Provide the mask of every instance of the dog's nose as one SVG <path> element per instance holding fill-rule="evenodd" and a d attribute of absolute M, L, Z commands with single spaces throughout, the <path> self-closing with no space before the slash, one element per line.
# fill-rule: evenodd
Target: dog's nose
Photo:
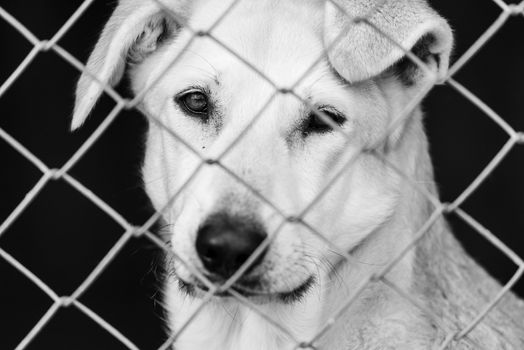
<path fill-rule="evenodd" d="M 212 215 L 202 224 L 197 233 L 196 248 L 198 254 L 201 260 L 208 271 L 217 274 L 223 278 L 227 278 L 234 274 L 264 240 L 268 236 L 260 223 L 251 218 L 241 217 L 220 213 Z M 250 269 L 259 264 L 263 257 L 265 251 L 251 264 Z"/>

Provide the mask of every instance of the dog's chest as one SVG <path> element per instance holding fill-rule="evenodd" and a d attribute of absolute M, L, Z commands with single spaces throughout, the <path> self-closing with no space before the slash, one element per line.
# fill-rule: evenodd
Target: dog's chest
<path fill-rule="evenodd" d="M 293 349 L 296 345 L 296 339 L 309 339 L 318 328 L 318 305 L 313 305 L 306 303 L 300 307 L 287 305 L 277 304 L 271 306 L 258 304 L 257 308 L 275 322 L 271 322 L 253 310 L 237 302 L 211 302 L 200 309 L 194 319 L 192 316 L 199 308 L 201 300 L 189 298 L 179 292 L 174 284 L 167 284 L 165 303 L 169 311 L 171 330 L 183 330 L 177 338 L 174 349 L 179 350 L 225 350 L 262 350 Z M 292 334 L 293 339 L 275 325 L 281 325 Z M 185 328 L 184 326 L 188 319 L 193 319 Z"/>
<path fill-rule="evenodd" d="M 292 342 L 286 340 L 282 333 L 277 330 L 266 321 L 260 318 L 259 316 L 245 310 L 230 313 L 224 310 L 216 310 L 211 311 L 207 310 L 196 319 L 180 336 L 180 338 L 176 343 L 175 349 L 180 350 L 190 349 L 197 350 L 217 350 L 221 349 L 236 350 L 242 350 L 249 349 L 256 350 L 283 349 L 292 348 Z"/>

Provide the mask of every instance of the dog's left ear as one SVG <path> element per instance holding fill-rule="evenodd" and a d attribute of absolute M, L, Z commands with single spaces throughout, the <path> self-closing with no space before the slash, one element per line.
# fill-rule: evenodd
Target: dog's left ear
<path fill-rule="evenodd" d="M 428 76 L 407 56 L 405 51 L 410 51 L 422 61 L 436 76 L 438 81 L 442 81 L 447 74 L 453 42 L 452 32 L 447 22 L 428 6 L 425 0 L 331 0 L 326 2 L 325 23 L 325 45 L 331 47 L 328 53 L 329 60 L 338 73 L 349 82 L 353 83 L 376 77 L 398 64 L 403 82 L 409 85 L 417 85 Z"/>
<path fill-rule="evenodd" d="M 447 22 L 428 6 L 425 0 L 328 0 L 326 4 L 324 38 L 329 61 L 338 74 L 352 84 L 367 80 L 374 80 L 381 89 L 389 105 L 389 119 L 383 126 L 388 135 L 384 145 L 386 150 L 393 148 L 402 137 L 405 123 L 397 123 L 404 113 L 409 112 L 409 106 L 425 93 L 436 83 L 444 81 L 448 71 L 450 55 L 453 43 L 452 31 Z M 373 132 L 377 139 L 369 140 L 370 147 L 374 147 L 376 142 L 382 140 L 382 135 Z M 412 54 L 418 58 L 418 62 L 414 61 Z"/>
<path fill-rule="evenodd" d="M 162 8 L 157 0 L 120 0 L 118 5 L 105 27 L 90 57 L 86 66 L 88 73 L 83 72 L 77 85 L 75 106 L 71 129 L 76 129 L 83 123 L 103 91 L 103 85 L 115 86 L 123 76 L 126 63 L 138 63 L 158 48 L 164 40 L 180 28 L 180 23 L 176 22 L 170 14 L 166 12 L 166 8 L 177 7 L 173 9 L 177 14 L 185 12 L 184 2 L 180 0 L 169 2 L 174 6 Z M 94 75 L 98 80 L 93 79 Z"/>

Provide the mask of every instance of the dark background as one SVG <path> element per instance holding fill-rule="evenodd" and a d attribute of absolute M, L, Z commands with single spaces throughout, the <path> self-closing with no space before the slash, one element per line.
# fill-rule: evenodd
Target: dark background
<path fill-rule="evenodd" d="M 15 257 L 61 295 L 70 295 L 123 233 L 122 229 L 92 203 L 62 181 L 50 183 L 0 240 L 0 246 Z M 68 131 L 73 103 L 73 91 L 79 73 L 54 53 L 41 53 L 4 96 L 0 100 L 0 126 L 32 151 L 51 168 L 62 166 L 109 112 L 114 103 L 105 96 L 85 127 L 74 133 Z M 448 85 L 433 90 L 425 103 L 426 119 L 438 181 L 443 201 L 451 201 L 463 191 L 488 163 L 509 137 L 489 118 Z M 133 239 L 80 300 L 113 325 L 142 349 L 156 349 L 164 339 L 159 302 L 156 257 L 159 249 L 145 239 Z M 139 173 L 146 122 L 137 112 L 127 111 L 121 115 L 70 173 L 134 224 L 142 224 L 152 212 L 140 186 Z M 510 19 L 502 29 L 455 77 L 496 111 L 516 130 L 524 130 L 524 16 Z M 518 253 L 524 257 L 524 146 L 515 148 L 483 185 L 466 202 L 462 207 Z M 51 300 L 4 260 L 0 259 L 0 349 L 13 349 L 51 305 Z M 125 349 L 123 345 L 73 307 L 60 310 L 28 349 Z M 500 14 L 500 10 L 491 0 L 463 0 L 459 1 L 434 1 L 433 5 L 450 21 L 456 36 L 455 60 L 463 53 Z M 2 0 L 0 5 L 23 23 L 40 39 L 50 39 L 80 4 L 80 0 L 15 1 Z M 0 222 L 4 220 L 41 176 L 40 172 L 4 142 L 0 140 L 0 153 L 3 166 L 0 175 Z M 58 44 L 85 62 L 116 1 L 99 0 L 95 2 Z M 469 227 L 451 215 L 450 219 L 457 235 L 472 254 L 502 281 L 507 281 L 517 269 L 511 261 Z M 0 37 L 2 44 L 0 59 L 0 83 L 4 82 L 31 49 L 31 45 L 8 24 L 0 20 Z M 524 296 L 524 282 L 519 282 L 513 290 Z M 118 89 L 126 95 L 126 87 Z"/>

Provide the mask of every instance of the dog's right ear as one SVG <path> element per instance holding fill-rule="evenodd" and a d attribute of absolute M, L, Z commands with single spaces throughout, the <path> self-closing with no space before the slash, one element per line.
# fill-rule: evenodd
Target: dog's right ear
<path fill-rule="evenodd" d="M 405 124 L 396 122 L 413 102 L 420 102 L 421 95 L 435 84 L 444 82 L 447 76 L 453 43 L 452 31 L 446 20 L 430 7 L 426 0 L 331 0 L 326 2 L 324 38 L 326 47 L 330 48 L 327 54 L 330 63 L 336 72 L 349 83 L 357 83 L 367 80 L 373 80 L 380 83 L 383 92 L 388 96 L 390 120 L 385 124 L 386 130 L 395 125 L 394 131 L 390 131 L 386 146 L 394 146 L 401 136 Z"/>
<path fill-rule="evenodd" d="M 182 26 L 174 18 L 171 13 L 166 12 L 169 7 L 164 7 L 156 0 L 121 0 L 105 27 L 86 65 L 87 72 L 83 72 L 77 84 L 75 105 L 71 128 L 76 129 L 82 125 L 102 93 L 104 85 L 114 86 L 121 80 L 127 62 L 138 63 L 157 49 L 164 40 L 174 34 Z M 181 15 L 185 12 L 180 0 L 177 4 L 176 13 Z"/>
<path fill-rule="evenodd" d="M 441 82 L 446 77 L 453 43 L 452 31 L 448 23 L 429 6 L 426 0 L 332 0 L 326 2 L 325 21 L 325 44 L 331 48 L 328 52 L 329 60 L 337 72 L 349 82 L 353 83 L 376 77 L 398 64 L 403 64 L 413 69 L 405 75 L 404 80 L 414 87 L 427 77 L 427 71 L 433 71 L 435 80 Z M 409 51 L 427 66 L 427 70 L 421 74 L 419 65 L 405 55 Z"/>

